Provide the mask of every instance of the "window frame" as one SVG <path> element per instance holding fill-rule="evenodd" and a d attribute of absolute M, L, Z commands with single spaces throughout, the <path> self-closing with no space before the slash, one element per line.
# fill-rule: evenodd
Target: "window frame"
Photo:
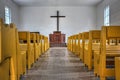
<path fill-rule="evenodd" d="M 11 22 L 11 9 L 7 6 L 5 6 L 5 22 L 6 24 L 10 24 Z"/>
<path fill-rule="evenodd" d="M 110 6 L 109 5 L 105 7 L 104 10 L 104 24 L 105 26 L 109 26 L 110 24 Z"/>

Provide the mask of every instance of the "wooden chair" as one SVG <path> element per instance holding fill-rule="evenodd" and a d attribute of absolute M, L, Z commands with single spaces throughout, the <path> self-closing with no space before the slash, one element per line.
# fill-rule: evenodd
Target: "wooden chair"
<path fill-rule="evenodd" d="M 89 31 L 89 37 L 88 50 L 86 54 L 87 58 L 86 61 L 87 63 L 86 64 L 88 68 L 88 70 L 92 70 L 92 68 L 94 63 L 93 59 L 94 61 L 94 51 L 98 50 L 96 51 L 100 50 L 100 37 L 101 31 L 99 30 L 93 30 Z M 95 62 L 96 62 L 96 61 L 95 60 Z"/>
<path fill-rule="evenodd" d="M 116 57 L 115 60 L 115 76 L 116 80 L 120 80 L 120 57 Z"/>
<path fill-rule="evenodd" d="M 114 62 L 114 58 L 120 56 L 120 45 L 118 45 L 118 43 L 120 39 L 120 26 L 111 26 L 107 27 L 109 26 L 105 27 L 106 26 L 102 27 L 101 36 L 101 44 L 100 49 L 101 47 L 100 52 L 99 60 L 98 62 L 99 68 L 98 72 L 100 77 L 100 80 L 106 80 L 106 77 L 114 77 L 115 75 Z M 115 43 L 113 42 L 114 40 L 115 42 Z"/>

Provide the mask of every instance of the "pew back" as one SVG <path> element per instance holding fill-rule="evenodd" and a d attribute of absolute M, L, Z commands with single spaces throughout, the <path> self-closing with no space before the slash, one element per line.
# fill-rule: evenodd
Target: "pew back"
<path fill-rule="evenodd" d="M 17 42 L 16 44 L 17 38 L 16 29 L 15 25 L 11 23 L 12 24 L 8 25 L 7 24 L 3 26 L 2 27 L 1 31 L 2 29 L 2 54 L 3 52 L 2 60 L 3 60 L 7 57 L 11 57 L 10 62 L 10 76 L 11 80 L 13 80 L 17 79 L 17 59 L 16 61 L 17 56 L 16 51 L 17 53 Z"/>
<path fill-rule="evenodd" d="M 87 60 L 87 62 L 88 70 L 92 70 L 93 64 L 97 61 L 92 61 L 94 60 L 92 59 L 96 60 L 94 58 L 94 53 L 95 55 L 94 51 L 99 50 L 100 50 L 100 39 L 101 35 L 100 37 L 101 31 L 99 30 L 92 30 L 90 31 L 89 32 L 89 39 L 88 52 L 87 57 L 88 55 Z M 94 68 L 96 68 L 95 66 Z"/>

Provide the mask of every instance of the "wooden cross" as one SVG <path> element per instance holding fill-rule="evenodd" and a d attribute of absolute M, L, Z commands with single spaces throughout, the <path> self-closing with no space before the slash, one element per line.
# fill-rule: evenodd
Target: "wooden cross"
<path fill-rule="evenodd" d="M 57 11 L 57 16 L 51 16 L 51 18 L 57 18 L 57 31 L 59 31 L 59 18 L 64 18 L 66 16 L 61 16 L 59 15 L 59 11 Z"/>

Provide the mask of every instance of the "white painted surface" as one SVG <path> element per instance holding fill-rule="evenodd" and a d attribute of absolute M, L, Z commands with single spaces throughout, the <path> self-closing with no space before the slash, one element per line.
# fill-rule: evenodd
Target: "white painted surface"
<path fill-rule="evenodd" d="M 94 7 L 56 7 L 58 8 L 52 7 L 22 7 L 21 9 L 20 18 L 21 18 L 20 22 L 21 26 L 20 25 L 19 30 L 25 30 L 34 31 L 38 31 L 42 34 L 46 35 L 47 36 L 54 31 L 56 31 L 56 19 L 52 18 L 49 17 L 52 16 L 56 15 L 56 11 L 58 10 L 60 11 L 60 15 L 63 15 L 67 17 L 65 18 L 60 19 L 60 31 L 61 31 L 67 35 L 67 37 L 73 34 L 74 34 L 86 31 L 93 29 L 97 28 L 96 27 L 96 8 Z"/>
<path fill-rule="evenodd" d="M 18 5 L 17 5 L 10 0 L 0 0 L 0 18 L 4 19 L 5 21 L 5 15 L 4 17 L 5 9 L 4 11 L 5 6 L 8 6 L 11 10 L 11 15 L 12 19 L 11 19 L 13 23 L 15 23 L 18 27 L 19 25 L 19 9 Z"/>
<path fill-rule="evenodd" d="M 109 5 L 110 7 L 110 25 L 120 25 L 120 0 L 105 0 L 97 6 L 97 29 L 101 29 L 101 26 L 105 25 L 104 24 L 104 8 Z"/>
<path fill-rule="evenodd" d="M 103 0 L 13 0 L 20 5 L 25 6 L 63 6 L 61 7 L 66 6 L 84 6 L 82 5 L 87 6 L 96 5 L 97 4 L 101 1 Z"/>

